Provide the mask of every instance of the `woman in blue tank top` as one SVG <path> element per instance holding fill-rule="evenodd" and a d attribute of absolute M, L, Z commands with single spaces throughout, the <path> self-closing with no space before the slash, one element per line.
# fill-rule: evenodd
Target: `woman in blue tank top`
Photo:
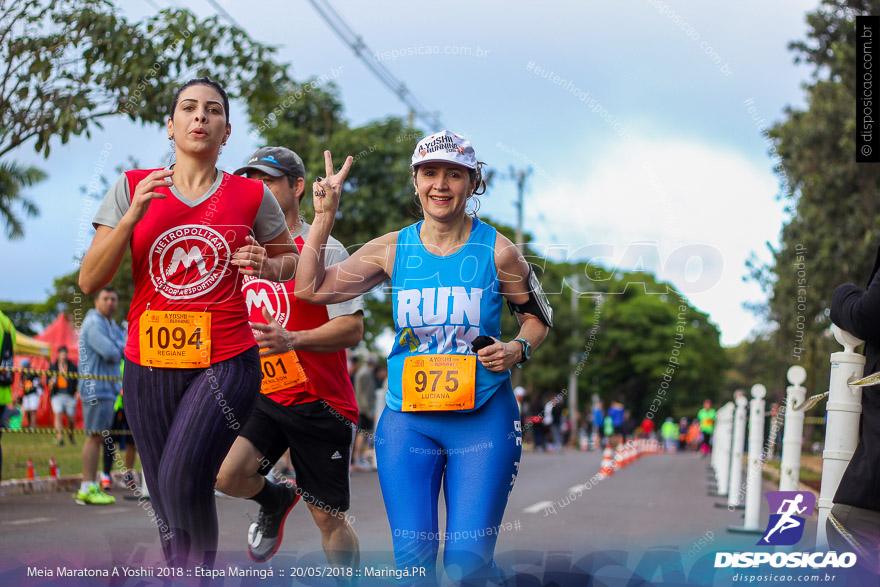
<path fill-rule="evenodd" d="M 301 256 L 296 276 L 297 298 L 325 305 L 351 299 L 390 278 L 396 339 L 388 358 L 389 381 L 385 409 L 377 428 L 376 445 L 380 484 L 389 518 L 398 570 L 409 569 L 411 583 L 437 583 L 436 561 L 441 541 L 438 520 L 438 496 L 443 482 L 447 514 L 444 559 L 445 573 L 456 583 L 500 582 L 502 575 L 494 561 L 494 548 L 507 501 L 517 474 L 521 452 L 520 416 L 510 382 L 510 368 L 521 365 L 546 336 L 551 313 L 529 266 L 511 241 L 466 212 L 468 201 L 485 186 L 471 142 L 446 130 L 421 139 L 412 158 L 414 185 L 425 219 L 371 241 L 342 263 L 325 268 L 321 256 L 335 219 L 339 192 L 328 151 L 325 155 L 328 179 L 314 183 L 316 217 Z M 511 342 L 501 342 L 500 317 L 505 297 L 516 313 L 521 329 Z"/>

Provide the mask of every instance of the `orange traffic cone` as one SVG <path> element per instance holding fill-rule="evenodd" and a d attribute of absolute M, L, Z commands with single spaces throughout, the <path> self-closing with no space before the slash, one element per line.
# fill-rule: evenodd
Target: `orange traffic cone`
<path fill-rule="evenodd" d="M 35 479 L 35 475 L 34 466 L 32 459 L 28 459 L 27 462 L 27 469 L 26 478 L 29 480 L 33 480 Z"/>
<path fill-rule="evenodd" d="M 50 471 L 49 476 L 55 479 L 59 478 L 59 473 L 57 463 L 54 458 L 49 458 L 49 467 Z"/>
<path fill-rule="evenodd" d="M 626 467 L 627 463 L 625 453 L 626 450 L 625 447 L 621 447 L 619 446 L 617 451 L 615 455 L 614 454 L 615 467 L 619 469 Z"/>
<path fill-rule="evenodd" d="M 606 447 L 603 453 L 603 456 L 600 468 L 600 475 L 607 477 L 614 475 L 614 459 L 611 447 Z"/>

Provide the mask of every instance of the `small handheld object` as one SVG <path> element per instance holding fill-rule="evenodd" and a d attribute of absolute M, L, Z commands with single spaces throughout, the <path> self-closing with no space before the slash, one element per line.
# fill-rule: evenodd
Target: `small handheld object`
<path fill-rule="evenodd" d="M 492 345 L 495 341 L 490 336 L 480 335 L 475 338 L 472 344 L 472 352 L 476 353 L 480 350 L 488 346 Z"/>

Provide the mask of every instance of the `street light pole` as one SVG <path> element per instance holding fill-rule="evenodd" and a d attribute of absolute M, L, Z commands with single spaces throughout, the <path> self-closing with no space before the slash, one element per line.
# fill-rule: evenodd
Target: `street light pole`
<path fill-rule="evenodd" d="M 570 446 L 573 447 L 577 446 L 577 431 L 575 428 L 577 421 L 578 392 L 577 383 L 578 347 L 574 346 L 570 355 L 570 369 L 568 386 L 569 392 L 570 441 Z M 572 335 L 572 341 L 579 341 L 578 324 L 578 315 L 579 277 L 576 273 L 572 278 L 571 285 Z"/>

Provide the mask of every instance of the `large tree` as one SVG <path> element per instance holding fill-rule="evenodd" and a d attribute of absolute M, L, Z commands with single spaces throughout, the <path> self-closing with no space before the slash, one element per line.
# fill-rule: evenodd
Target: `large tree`
<path fill-rule="evenodd" d="M 174 92 L 182 79 L 208 75 L 226 85 L 232 96 L 239 96 L 255 107 L 272 98 L 275 86 L 286 83 L 286 67 L 273 62 L 275 50 L 250 39 L 242 30 L 220 24 L 217 17 L 201 20 L 186 9 L 166 9 L 141 22 L 131 23 L 118 14 L 111 0 L 0 0 L 0 55 L 4 64 L 0 71 L 0 162 L 32 140 L 35 150 L 49 156 L 53 137 L 66 144 L 71 136 L 90 135 L 90 130 L 105 118 L 122 115 L 147 123 L 160 123 L 167 117 Z M 0 218 L 7 224 L 7 235 L 17 236 L 22 230 L 16 216 L 0 205 Z M 16 195 L 17 191 L 0 192 L 0 204 Z M 36 213 L 35 209 L 19 198 L 27 212 Z"/>
<path fill-rule="evenodd" d="M 808 371 L 808 384 L 818 389 L 827 384 L 829 353 L 840 348 L 828 335 L 830 297 L 837 285 L 848 281 L 865 286 L 880 240 L 880 165 L 855 163 L 855 20 L 856 16 L 880 13 L 880 3 L 876 0 L 823 0 L 817 10 L 809 14 L 807 38 L 790 44 L 797 61 L 813 65 L 812 79 L 804 85 L 807 105 L 805 109 L 787 108 L 784 120 L 775 125 L 770 133 L 782 162 L 783 185 L 790 186 L 780 196 L 788 201 L 793 216 L 783 227 L 779 249 L 772 250 L 774 260 L 767 266 L 753 268 L 753 274 L 771 296 L 765 315 L 779 326 L 775 336 L 775 347 L 782 350 L 788 362 L 802 364 Z"/>
<path fill-rule="evenodd" d="M 5 225 L 5 233 L 8 239 L 22 238 L 24 234 L 23 220 L 18 209 L 27 217 L 35 216 L 40 212 L 37 204 L 23 194 L 23 188 L 29 187 L 45 179 L 46 175 L 42 170 L 32 166 L 24 167 L 13 161 L 0 161 L 0 219 Z"/>
<path fill-rule="evenodd" d="M 706 314 L 698 310 L 668 284 L 658 283 L 653 275 L 640 272 L 630 273 L 581 264 L 559 264 L 542 262 L 541 280 L 546 290 L 562 294 L 547 294 L 554 309 L 554 327 L 533 360 L 523 372 L 523 383 L 535 392 L 550 392 L 555 394 L 568 387 L 570 372 L 577 375 L 580 409 L 584 408 L 594 393 L 605 401 L 620 400 L 639 421 L 654 409 L 658 418 L 695 414 L 703 399 L 718 399 L 722 373 L 727 364 L 719 339 L 719 331 Z M 572 285 L 578 291 L 576 313 L 572 307 Z M 513 321 L 506 318 L 508 327 L 516 327 Z M 573 352 L 576 356 L 576 364 L 569 363 Z"/>

